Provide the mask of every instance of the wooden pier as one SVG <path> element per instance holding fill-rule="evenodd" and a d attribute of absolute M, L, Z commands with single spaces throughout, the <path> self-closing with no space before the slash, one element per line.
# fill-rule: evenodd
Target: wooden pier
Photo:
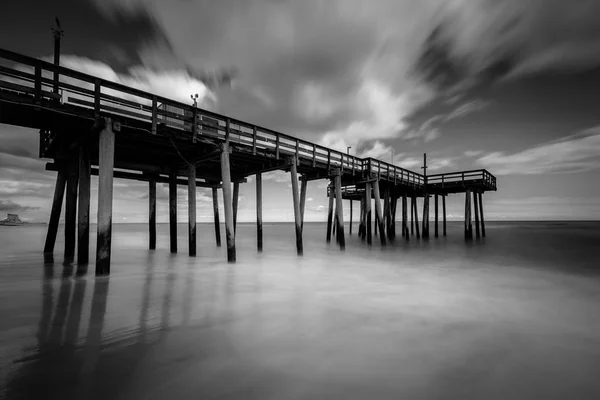
<path fill-rule="evenodd" d="M 442 203 L 442 235 L 446 235 L 445 196 L 465 192 L 465 237 L 470 240 L 473 236 L 471 217 L 472 203 L 475 208 L 476 237 L 485 237 L 482 193 L 496 189 L 496 178 L 486 170 L 465 171 L 431 175 L 421 174 L 372 158 L 360 158 L 263 127 L 209 111 L 13 52 L 0 49 L 0 122 L 37 129 L 40 133 L 39 157 L 51 159 L 46 169 L 58 172 L 44 253 L 53 253 L 61 209 L 65 201 L 65 260 L 74 259 L 77 238 L 77 262 L 83 264 L 89 261 L 89 227 L 90 175 L 98 175 L 98 243 L 96 255 L 96 273 L 102 275 L 110 273 L 113 178 L 149 181 L 149 248 L 156 249 L 156 183 L 169 183 L 170 252 L 178 252 L 176 191 L 179 184 L 188 187 L 188 250 L 190 257 L 200 253 L 196 248 L 196 187 L 212 188 L 216 245 L 221 245 L 218 209 L 218 189 L 222 189 L 227 257 L 229 263 L 236 260 L 235 242 L 239 188 L 249 175 L 255 177 L 257 202 L 257 250 L 262 252 L 262 173 L 278 170 L 290 171 L 297 253 L 303 255 L 302 233 L 307 182 L 320 179 L 329 179 L 329 204 L 326 240 L 330 242 L 335 223 L 335 239 L 342 250 L 346 245 L 342 199 L 359 202 L 359 237 L 372 244 L 372 219 L 376 222 L 381 246 L 396 238 L 396 219 L 400 213 L 402 237 L 408 240 L 413 235 L 427 239 L 429 235 L 429 197 L 434 196 L 435 218 L 435 237 L 438 237 L 438 198 Z M 417 201 L 423 197 L 423 221 L 419 231 Z M 408 213 L 412 216 L 409 230 Z"/>

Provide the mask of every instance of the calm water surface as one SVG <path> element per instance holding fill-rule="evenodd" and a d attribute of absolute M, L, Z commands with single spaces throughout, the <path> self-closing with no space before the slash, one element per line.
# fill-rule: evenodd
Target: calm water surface
<path fill-rule="evenodd" d="M 125 399 L 201 398 L 206 399 L 508 399 L 600 399 L 600 222 L 530 222 L 526 223 L 487 223 L 487 239 L 464 243 L 461 223 L 449 223 L 449 237 L 405 243 L 402 239 L 382 250 L 376 239 L 370 248 L 355 236 L 347 237 L 346 252 L 325 243 L 324 224 L 305 224 L 305 257 L 297 258 L 292 224 L 265 224 L 264 254 L 256 254 L 254 224 L 239 224 L 237 264 L 226 264 L 225 248 L 215 248 L 213 225 L 198 226 L 198 257 L 187 257 L 186 225 L 179 225 L 179 254 L 168 254 L 168 225 L 158 225 L 158 250 L 147 251 L 147 225 L 114 225 L 112 275 L 108 278 L 94 278 L 94 265 L 89 266 L 90 273 L 62 264 L 62 241 L 58 240 L 54 262 L 43 263 L 42 251 L 46 226 L 0 227 L 0 398 Z"/>

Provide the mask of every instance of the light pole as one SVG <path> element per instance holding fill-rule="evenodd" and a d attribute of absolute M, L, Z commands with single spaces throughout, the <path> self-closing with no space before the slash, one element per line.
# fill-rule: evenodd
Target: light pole
<path fill-rule="evenodd" d="M 194 95 L 190 95 L 190 96 L 193 101 L 193 105 L 196 109 L 197 105 L 197 100 L 199 96 L 200 95 L 196 94 Z"/>

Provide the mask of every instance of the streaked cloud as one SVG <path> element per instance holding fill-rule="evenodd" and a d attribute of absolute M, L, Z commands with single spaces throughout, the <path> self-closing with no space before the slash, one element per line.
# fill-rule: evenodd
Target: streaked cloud
<path fill-rule="evenodd" d="M 513 154 L 506 154 L 502 152 L 495 152 L 489 153 L 477 159 L 478 163 L 498 175 L 526 175 L 556 173 L 573 173 L 590 171 L 600 168 L 600 125 L 554 141 L 535 146 Z"/>

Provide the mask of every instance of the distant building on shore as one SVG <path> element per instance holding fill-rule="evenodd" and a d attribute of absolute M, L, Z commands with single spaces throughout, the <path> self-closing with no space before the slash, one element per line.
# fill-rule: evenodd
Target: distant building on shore
<path fill-rule="evenodd" d="M 19 218 L 18 214 L 9 214 L 11 213 L 7 214 L 7 218 L 1 221 L 0 220 L 0 225 L 8 225 L 10 226 L 26 224 Z"/>

